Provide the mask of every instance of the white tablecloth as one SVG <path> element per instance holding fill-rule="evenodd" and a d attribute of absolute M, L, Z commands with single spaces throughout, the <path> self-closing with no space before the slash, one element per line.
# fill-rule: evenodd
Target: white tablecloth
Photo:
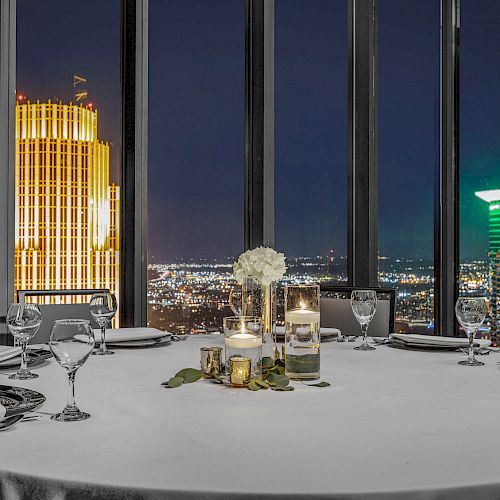
<path fill-rule="evenodd" d="M 0 434 L 0 490 L 6 498 L 273 498 L 305 497 L 345 499 L 500 499 L 500 443 L 498 437 L 500 409 L 498 354 L 480 357 L 487 366 L 473 368 L 456 365 L 462 354 L 443 352 L 415 352 L 380 346 L 373 352 L 353 351 L 351 343 L 330 343 L 321 345 L 321 377 L 334 383 L 332 388 L 314 388 L 297 384 L 294 392 L 249 391 L 245 389 L 232 389 L 202 381 L 176 389 L 165 389 L 159 385 L 181 368 L 199 365 L 199 346 L 216 344 L 220 338 L 197 337 L 162 348 L 143 350 L 120 350 L 112 357 L 91 357 L 77 375 L 77 401 L 81 409 L 93 414 L 90 420 L 74 423 L 59 423 L 45 419 L 22 423 Z M 36 370 L 41 378 L 16 384 L 40 391 L 48 397 L 41 410 L 55 413 L 65 405 L 66 375 L 53 359 Z M 0 383 L 11 384 L 2 373 Z"/>

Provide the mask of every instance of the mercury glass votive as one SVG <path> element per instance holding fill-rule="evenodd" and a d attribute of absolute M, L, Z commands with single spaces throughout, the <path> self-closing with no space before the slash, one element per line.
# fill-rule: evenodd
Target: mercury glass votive
<path fill-rule="evenodd" d="M 222 347 L 200 347 L 200 359 L 201 369 L 204 374 L 211 376 L 220 374 L 222 366 Z"/>
<path fill-rule="evenodd" d="M 318 379 L 320 375 L 320 289 L 319 285 L 300 284 L 302 285 L 285 285 L 285 374 L 292 379 Z"/>
<path fill-rule="evenodd" d="M 262 347 L 262 332 L 261 319 L 257 317 L 245 316 L 234 316 L 224 318 L 225 365 L 225 369 L 227 381 L 231 383 L 230 359 L 235 358 L 248 358 L 250 361 L 250 376 L 252 377 L 261 375 Z"/>
<path fill-rule="evenodd" d="M 245 387 L 247 386 L 251 376 L 251 358 L 232 356 L 229 361 L 229 381 L 231 386 L 236 387 Z"/>

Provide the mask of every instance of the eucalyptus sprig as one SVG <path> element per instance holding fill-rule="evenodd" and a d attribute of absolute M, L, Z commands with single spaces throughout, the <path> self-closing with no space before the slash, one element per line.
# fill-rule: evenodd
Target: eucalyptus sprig
<path fill-rule="evenodd" d="M 266 390 L 269 389 L 282 392 L 293 391 L 294 387 L 288 384 L 291 382 L 285 374 L 285 364 L 284 359 L 279 358 L 263 357 L 261 365 L 262 373 L 261 377 L 252 377 L 249 381 L 247 388 L 252 391 Z M 200 370 L 193 368 L 184 368 L 177 373 L 167 381 L 160 384 L 167 388 L 177 388 L 184 384 L 193 383 L 203 378 L 208 379 L 213 383 L 220 384 L 224 384 L 224 376 L 217 373 L 205 374 Z M 309 383 L 302 382 L 306 385 L 314 387 L 329 387 L 330 383 L 322 381 L 323 382 Z"/>

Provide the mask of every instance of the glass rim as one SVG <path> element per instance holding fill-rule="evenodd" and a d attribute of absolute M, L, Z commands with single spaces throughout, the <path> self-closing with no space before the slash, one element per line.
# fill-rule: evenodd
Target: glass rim
<path fill-rule="evenodd" d="M 315 284 L 317 283 L 312 284 L 306 283 L 300 283 L 298 284 L 285 284 L 285 288 L 293 287 L 300 288 L 320 288 L 320 284 Z"/>
<path fill-rule="evenodd" d="M 237 321 L 251 321 L 253 322 L 258 321 L 262 321 L 261 317 L 255 316 L 227 316 L 223 318 L 224 323 L 226 320 Z"/>
<path fill-rule="evenodd" d="M 68 319 L 60 319 L 54 320 L 54 324 L 64 324 L 62 323 L 71 324 L 82 324 L 80 323 L 90 324 L 90 320 L 82 319 L 78 319 L 70 318 Z"/>

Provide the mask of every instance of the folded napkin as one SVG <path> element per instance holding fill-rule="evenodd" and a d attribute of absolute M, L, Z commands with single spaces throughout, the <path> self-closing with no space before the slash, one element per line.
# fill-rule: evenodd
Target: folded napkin
<path fill-rule="evenodd" d="M 21 354 L 22 350 L 20 347 L 2 346 L 0 346 L 0 362 L 2 362 L 18 356 Z"/>
<path fill-rule="evenodd" d="M 1 403 L 0 406 L 0 419 L 1 421 L 4 417 L 6 413 L 6 409 Z"/>

